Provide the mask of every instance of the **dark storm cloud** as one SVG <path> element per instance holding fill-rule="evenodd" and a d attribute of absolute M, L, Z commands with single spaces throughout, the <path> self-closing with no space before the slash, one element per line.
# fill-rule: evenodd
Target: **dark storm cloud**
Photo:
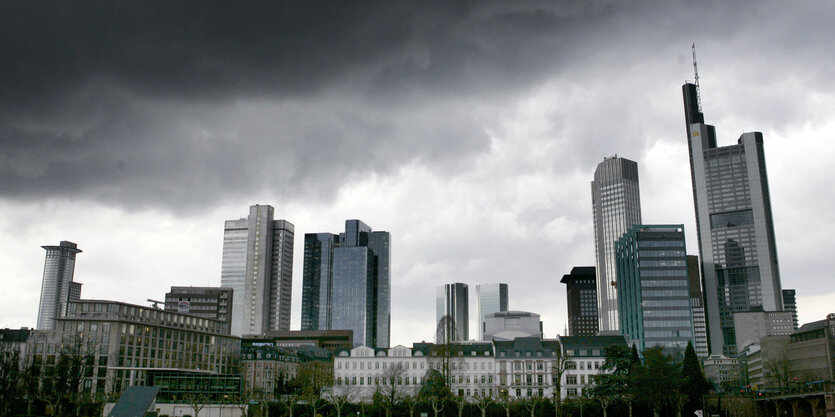
<path fill-rule="evenodd" d="M 717 38 L 734 31 L 741 10 L 682 14 L 683 4 L 660 2 L 352 2 L 348 4 L 325 2 L 236 3 L 233 2 L 19 2 L 0 5 L 0 177 L 0 194 L 7 198 L 36 199 L 46 196 L 92 199 L 119 206 L 195 207 L 222 197 L 247 196 L 268 188 L 283 195 L 328 198 L 343 184 L 371 173 L 386 174 L 415 161 L 454 175 L 491 146 L 486 130 L 493 129 L 506 101 L 565 71 L 573 72 L 577 85 L 554 100 L 580 102 L 579 114 L 554 114 L 554 136 L 564 150 L 592 150 L 564 165 L 575 170 L 606 154 L 612 133 L 637 130 L 609 123 L 595 130 L 597 112 L 609 120 L 633 120 L 641 108 L 628 99 L 630 86 L 620 85 L 605 103 L 582 95 L 588 81 L 611 76 L 613 68 L 633 65 L 629 60 L 659 43 L 681 43 L 682 21 L 698 22 Z M 640 143 L 639 135 L 631 135 L 629 144 Z"/>

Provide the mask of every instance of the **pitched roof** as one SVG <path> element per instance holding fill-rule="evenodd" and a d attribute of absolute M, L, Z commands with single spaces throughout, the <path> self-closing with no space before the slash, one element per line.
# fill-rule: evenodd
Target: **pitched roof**
<path fill-rule="evenodd" d="M 154 387 L 132 386 L 125 389 L 122 393 L 118 401 L 107 417 L 144 417 L 146 413 L 151 407 L 161 387 Z"/>

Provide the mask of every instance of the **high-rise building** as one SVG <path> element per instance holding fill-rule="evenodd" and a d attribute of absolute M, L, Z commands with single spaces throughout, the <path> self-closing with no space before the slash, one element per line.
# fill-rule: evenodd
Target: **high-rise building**
<path fill-rule="evenodd" d="M 694 202 L 707 317 L 707 325 L 711 354 L 736 355 L 733 313 L 758 310 L 771 311 L 782 311 L 782 294 L 762 136 L 760 132 L 743 133 L 735 145 L 717 147 L 715 127 L 705 124 L 699 100 L 698 85 L 686 83 L 683 88 L 686 129 L 689 151 Z"/>
<path fill-rule="evenodd" d="M 794 330 L 797 330 L 799 325 L 798 321 L 797 312 L 796 293 L 796 289 L 783 289 L 782 294 L 783 306 L 785 311 L 789 311 L 792 313 L 793 321 L 793 326 Z"/>
<path fill-rule="evenodd" d="M 82 284 L 73 281 L 76 255 L 82 251 L 77 248 L 77 244 L 69 241 L 61 241 L 58 246 L 41 246 L 46 252 L 37 324 L 37 330 L 55 330 L 55 320 L 59 317 L 61 310 L 66 302 L 80 298 Z"/>
<path fill-rule="evenodd" d="M 213 287 L 172 286 L 170 290 L 165 296 L 165 311 L 169 311 L 194 315 L 205 318 L 230 322 L 232 317 L 231 311 L 234 292 L 232 288 Z"/>
<path fill-rule="evenodd" d="M 301 330 L 353 330 L 354 346 L 363 345 L 386 349 L 390 342 L 390 232 L 375 231 L 359 220 L 346 220 L 346 231 L 338 235 L 327 233 L 305 234 Z"/>
<path fill-rule="evenodd" d="M 294 233 L 294 225 L 286 220 L 273 220 L 274 208 L 268 205 L 252 205 L 247 217 L 236 220 L 225 221 L 221 278 L 221 286 L 233 288 L 231 331 L 234 336 L 262 334 L 269 330 L 289 330 L 291 301 Z"/>
<path fill-rule="evenodd" d="M 469 338 L 468 329 L 469 321 L 468 288 L 467 284 L 461 283 L 453 283 L 436 287 L 436 321 L 437 325 L 436 338 L 436 343 L 446 343 L 458 341 L 467 341 Z"/>
<path fill-rule="evenodd" d="M 485 318 L 488 314 L 499 312 L 504 312 L 508 311 L 508 285 L 504 283 L 498 283 L 496 284 L 480 284 L 476 286 L 477 298 L 477 315 L 479 319 L 479 327 L 478 334 L 479 340 L 484 340 Z"/>
<path fill-rule="evenodd" d="M 594 221 L 595 245 L 599 326 L 600 331 L 618 330 L 618 295 L 615 259 L 615 243 L 631 226 L 641 223 L 641 213 L 637 162 L 615 156 L 603 160 L 596 168 L 591 186 Z"/>
<path fill-rule="evenodd" d="M 699 268 L 698 256 L 686 255 L 687 269 L 690 297 L 690 303 L 693 316 L 694 334 L 694 349 L 698 357 L 703 358 L 709 356 L 709 351 L 706 324 L 706 320 Z"/>
<path fill-rule="evenodd" d="M 616 252 L 621 333 L 631 341 L 637 342 L 639 352 L 654 346 L 660 346 L 683 354 L 688 342 L 694 343 L 694 332 L 685 248 L 684 225 L 634 225 L 617 241 Z"/>
<path fill-rule="evenodd" d="M 560 282 L 566 284 L 567 305 L 568 313 L 568 336 L 595 336 L 599 330 L 599 323 L 597 301 L 596 270 L 594 266 L 574 266 L 570 273 L 563 276 Z"/>

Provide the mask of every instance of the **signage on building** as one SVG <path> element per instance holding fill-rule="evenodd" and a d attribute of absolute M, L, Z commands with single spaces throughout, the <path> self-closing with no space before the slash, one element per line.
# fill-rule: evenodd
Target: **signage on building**
<path fill-rule="evenodd" d="M 178 306 L 178 312 L 181 313 L 189 313 L 190 309 L 190 305 L 189 301 L 179 301 Z"/>

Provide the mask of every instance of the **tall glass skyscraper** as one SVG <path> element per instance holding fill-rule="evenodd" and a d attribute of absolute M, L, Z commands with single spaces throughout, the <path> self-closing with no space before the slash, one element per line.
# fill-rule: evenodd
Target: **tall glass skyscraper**
<path fill-rule="evenodd" d="M 781 287 L 762 137 L 761 132 L 743 133 L 735 145 L 717 147 L 715 128 L 706 124 L 700 107 L 697 84 L 686 83 L 682 86 L 693 191 L 703 283 L 705 295 L 709 343 L 712 354 L 736 355 L 733 313 L 756 310 L 765 311 L 777 311 L 783 308 Z"/>
<path fill-rule="evenodd" d="M 634 225 L 617 241 L 616 248 L 620 318 L 620 330 L 627 339 L 637 342 L 639 352 L 657 345 L 683 355 L 688 342 L 695 344 L 690 290 L 685 248 L 684 225 Z"/>
<path fill-rule="evenodd" d="M 231 334 L 236 336 L 264 334 L 267 330 L 289 330 L 290 324 L 294 235 L 294 225 L 286 220 L 274 220 L 274 208 L 268 205 L 252 205 L 247 218 L 225 221 L 221 277 L 221 286 L 233 288 L 231 327 Z"/>
<path fill-rule="evenodd" d="M 594 221 L 598 308 L 599 320 L 599 330 L 604 331 L 618 330 L 618 302 L 617 279 L 615 261 L 615 243 L 631 226 L 641 223 L 641 211 L 637 162 L 615 156 L 603 160 L 596 168 L 591 186 Z"/>
<path fill-rule="evenodd" d="M 478 334 L 479 340 L 484 340 L 485 316 L 492 313 L 508 311 L 508 285 L 503 283 L 495 284 L 480 284 L 476 286 L 477 298 L 477 315 L 479 319 L 479 325 Z"/>
<path fill-rule="evenodd" d="M 353 330 L 354 344 L 382 348 L 390 347 L 390 232 L 374 231 L 360 220 L 346 220 L 346 231 L 338 235 L 327 233 L 305 234 L 301 329 L 306 330 Z"/>
<path fill-rule="evenodd" d="M 55 320 L 59 315 L 61 309 L 66 302 L 80 299 L 81 284 L 73 281 L 76 254 L 82 252 L 75 243 L 67 241 L 61 241 L 58 246 L 41 246 L 46 252 L 37 324 L 37 330 L 55 330 Z"/>
<path fill-rule="evenodd" d="M 436 321 L 437 325 L 436 336 L 436 343 L 447 343 L 457 341 L 466 341 L 470 338 L 468 333 L 469 323 L 468 288 L 467 284 L 461 283 L 453 283 L 436 287 Z"/>

